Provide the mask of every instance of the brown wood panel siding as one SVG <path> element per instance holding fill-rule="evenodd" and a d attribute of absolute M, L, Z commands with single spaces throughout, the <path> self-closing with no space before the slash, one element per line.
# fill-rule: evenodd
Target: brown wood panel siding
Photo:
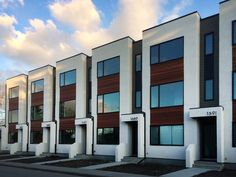
<path fill-rule="evenodd" d="M 16 123 L 10 123 L 8 128 L 9 130 L 9 132 L 17 132 L 16 125 Z"/>
<path fill-rule="evenodd" d="M 31 106 L 43 105 L 44 97 L 43 99 L 44 95 L 44 92 L 39 92 L 37 93 L 32 93 L 31 96 Z"/>
<path fill-rule="evenodd" d="M 116 75 L 107 76 L 100 78 L 98 78 L 98 95 L 99 95 L 112 92 L 119 92 L 119 82 L 120 78 L 119 74 L 114 74 Z"/>
<path fill-rule="evenodd" d="M 110 113 L 98 114 L 97 121 L 97 128 L 104 128 L 119 127 L 119 113 L 115 112 L 117 113 Z"/>
<path fill-rule="evenodd" d="M 73 84 L 71 85 L 60 87 L 60 100 L 61 102 L 65 101 L 74 100 L 76 99 L 76 84 Z"/>
<path fill-rule="evenodd" d="M 19 106 L 19 98 L 18 97 L 16 98 L 10 98 L 9 101 L 9 110 L 17 110 Z"/>
<path fill-rule="evenodd" d="M 152 109 L 151 112 L 151 125 L 170 125 L 183 124 L 184 110 L 183 106 L 177 106 L 179 107 L 174 107 L 162 108 Z"/>
<path fill-rule="evenodd" d="M 234 45 L 232 49 L 233 61 L 233 71 L 236 71 L 236 45 L 235 46 Z"/>
<path fill-rule="evenodd" d="M 156 85 L 165 83 L 178 81 L 183 80 L 184 80 L 184 60 L 182 59 L 176 59 L 178 60 L 167 61 L 167 62 L 151 65 L 151 83 L 152 85 Z"/>
<path fill-rule="evenodd" d="M 233 104 L 233 122 L 236 122 L 236 101 L 234 99 Z"/>
<path fill-rule="evenodd" d="M 31 121 L 31 131 L 41 131 L 42 129 L 41 125 L 42 121 L 41 120 L 39 121 Z"/>
<path fill-rule="evenodd" d="M 75 118 L 64 118 L 60 119 L 60 130 L 72 129 L 75 128 Z"/>

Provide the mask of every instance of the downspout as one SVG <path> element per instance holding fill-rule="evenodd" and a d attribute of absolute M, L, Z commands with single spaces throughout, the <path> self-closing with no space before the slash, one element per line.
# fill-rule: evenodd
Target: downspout
<path fill-rule="evenodd" d="M 92 129 L 92 155 L 94 155 L 94 116 L 89 117 L 91 118 L 93 126 Z"/>
<path fill-rule="evenodd" d="M 27 89 L 26 87 L 27 92 L 25 93 L 27 93 L 26 98 L 26 118 L 27 132 L 28 130 L 27 137 L 27 144 L 26 148 L 28 148 L 26 150 L 28 153 L 29 149 L 29 137 L 30 131 L 29 127 L 28 114 L 28 76 L 27 78 Z"/>
<path fill-rule="evenodd" d="M 138 162 L 138 164 L 142 163 L 146 158 L 146 113 L 142 111 L 141 113 L 143 114 L 144 118 L 144 158 L 142 160 Z"/>
<path fill-rule="evenodd" d="M 57 120 L 55 120 L 55 149 L 54 153 L 57 154 Z"/>

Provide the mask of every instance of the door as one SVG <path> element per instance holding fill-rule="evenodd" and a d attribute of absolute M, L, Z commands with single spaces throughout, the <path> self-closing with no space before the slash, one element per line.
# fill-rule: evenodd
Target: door
<path fill-rule="evenodd" d="M 85 154 L 86 154 L 86 150 L 87 136 L 86 138 L 87 134 L 87 126 L 86 125 L 82 125 L 81 128 L 82 128 L 82 132 L 81 136 L 82 134 L 81 138 L 82 148 L 83 148 L 82 153 Z"/>
<path fill-rule="evenodd" d="M 138 134 L 137 126 L 137 122 L 133 122 L 131 123 L 132 131 L 132 156 L 136 157 L 137 156 L 138 148 L 137 149 L 138 145 L 138 139 L 137 132 Z"/>
<path fill-rule="evenodd" d="M 207 117 L 201 120 L 201 156 L 202 160 L 215 160 L 217 155 L 217 148 L 216 131 L 216 118 L 214 117 Z"/>
<path fill-rule="evenodd" d="M 47 134 L 47 141 L 48 151 L 50 154 L 50 128 L 46 128 Z"/>

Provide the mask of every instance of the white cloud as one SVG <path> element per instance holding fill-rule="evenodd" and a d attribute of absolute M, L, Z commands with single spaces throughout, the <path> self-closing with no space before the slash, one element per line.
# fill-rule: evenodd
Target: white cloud
<path fill-rule="evenodd" d="M 24 6 L 24 0 L 0 0 L 0 9 L 3 8 L 3 9 L 13 5 L 18 5 L 18 4 L 22 6 Z"/>

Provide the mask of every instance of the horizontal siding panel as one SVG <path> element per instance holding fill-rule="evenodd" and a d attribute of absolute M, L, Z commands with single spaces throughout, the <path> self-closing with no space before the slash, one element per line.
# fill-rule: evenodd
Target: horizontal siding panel
<path fill-rule="evenodd" d="M 41 125 L 42 121 L 31 121 L 31 131 L 41 131 L 42 129 Z"/>
<path fill-rule="evenodd" d="M 16 123 L 10 123 L 9 126 L 8 130 L 9 128 L 9 132 L 17 132 L 16 125 Z"/>
<path fill-rule="evenodd" d="M 236 46 L 233 46 L 232 52 L 233 58 L 233 70 L 236 71 Z"/>
<path fill-rule="evenodd" d="M 119 82 L 120 78 L 119 74 L 114 74 L 116 75 L 107 76 L 100 78 L 98 78 L 98 95 L 104 94 L 107 93 L 115 92 L 119 92 L 119 84 L 120 86 Z"/>
<path fill-rule="evenodd" d="M 32 93 L 31 96 L 31 106 L 43 105 L 44 97 L 43 99 L 44 95 L 44 92 L 39 92 L 37 93 Z"/>
<path fill-rule="evenodd" d="M 167 62 L 151 65 L 151 84 L 154 85 L 162 84 L 170 82 L 181 81 L 179 80 L 184 80 L 184 66 L 183 59 L 176 59 L 178 60 L 167 61 Z"/>
<path fill-rule="evenodd" d="M 97 128 L 104 128 L 119 127 L 119 113 L 105 113 L 103 114 L 98 114 L 97 123 Z"/>
<path fill-rule="evenodd" d="M 19 98 L 18 97 L 16 98 L 10 98 L 9 101 L 9 110 L 17 110 L 19 106 Z"/>
<path fill-rule="evenodd" d="M 60 87 L 60 100 L 61 102 L 71 100 L 75 100 L 76 98 L 76 84 L 72 84 L 74 85 L 71 85 Z"/>
<path fill-rule="evenodd" d="M 152 109 L 151 112 L 151 125 L 170 125 L 183 124 L 184 110 L 183 106 L 180 106 L 176 107 L 172 107 L 164 108 Z"/>
<path fill-rule="evenodd" d="M 60 119 L 60 130 L 72 129 L 75 128 L 75 118 L 64 118 Z"/>

